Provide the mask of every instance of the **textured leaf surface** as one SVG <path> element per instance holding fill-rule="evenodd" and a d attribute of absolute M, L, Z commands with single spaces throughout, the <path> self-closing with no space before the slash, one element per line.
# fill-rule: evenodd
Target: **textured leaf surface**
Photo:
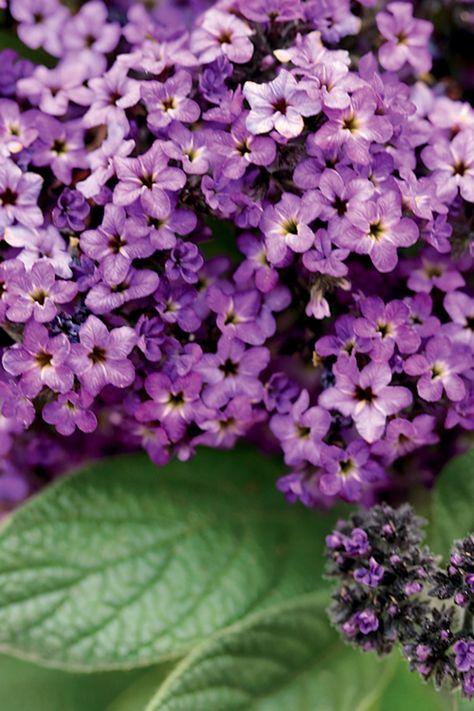
<path fill-rule="evenodd" d="M 331 525 L 325 516 L 290 507 L 274 488 L 275 478 L 281 473 L 279 465 L 248 450 L 227 453 L 204 450 L 188 464 L 175 462 L 160 470 L 140 455 L 106 460 L 59 482 L 20 509 L 0 532 L 0 645 L 3 649 L 47 664 L 76 669 L 114 668 L 149 664 L 170 656 L 176 657 L 217 630 L 240 620 L 250 613 L 321 586 L 323 535 Z"/>
<path fill-rule="evenodd" d="M 376 709 L 393 671 L 394 663 L 392 659 L 381 661 L 373 655 L 357 653 L 340 642 L 326 620 L 325 609 L 327 597 L 313 594 L 257 614 L 253 618 L 222 632 L 195 650 L 177 666 L 148 705 L 145 711 L 371 711 Z"/>
<path fill-rule="evenodd" d="M 446 557 L 448 556 L 454 541 L 461 538 L 474 531 L 474 447 L 466 453 L 452 460 L 444 469 L 436 483 L 433 495 L 432 514 L 432 544 L 435 551 L 441 553 Z"/>

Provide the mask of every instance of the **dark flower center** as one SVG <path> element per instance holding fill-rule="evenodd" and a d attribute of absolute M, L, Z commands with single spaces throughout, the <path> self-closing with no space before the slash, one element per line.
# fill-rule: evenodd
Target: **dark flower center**
<path fill-rule="evenodd" d="M 120 252 L 121 248 L 127 244 L 127 241 L 123 239 L 120 235 L 113 235 L 109 240 L 108 244 L 109 248 L 112 253 L 117 254 Z"/>
<path fill-rule="evenodd" d="M 43 22 L 44 21 L 44 17 L 43 13 L 39 12 L 33 15 L 34 22 L 37 24 L 39 24 Z"/>
<path fill-rule="evenodd" d="M 126 292 L 129 288 L 129 283 L 125 281 L 121 282 L 121 283 L 111 286 L 111 291 L 114 293 L 122 293 Z"/>
<path fill-rule="evenodd" d="M 232 34 L 230 30 L 223 30 L 219 36 L 218 38 L 218 42 L 222 45 L 223 44 L 230 44 L 232 41 Z"/>
<path fill-rule="evenodd" d="M 376 398 L 375 394 L 373 392 L 371 387 L 362 388 L 361 386 L 357 385 L 354 394 L 354 398 L 360 402 L 372 403 Z"/>
<path fill-rule="evenodd" d="M 276 99 L 272 104 L 272 106 L 275 112 L 278 112 L 282 114 L 282 115 L 286 115 L 287 110 L 289 106 L 288 103 L 284 97 L 283 97 Z"/>
<path fill-rule="evenodd" d="M 292 234 L 294 235 L 298 234 L 298 223 L 296 219 L 295 218 L 291 218 L 286 221 L 285 222 L 283 226 L 286 233 Z"/>
<path fill-rule="evenodd" d="M 185 402 L 185 398 L 183 392 L 179 392 L 177 393 L 170 393 L 169 398 L 169 404 L 173 406 L 174 407 L 178 407 L 182 406 Z"/>
<path fill-rule="evenodd" d="M 36 354 L 35 359 L 37 363 L 40 368 L 44 368 L 50 366 L 53 358 L 53 355 L 43 350 L 41 350 Z"/>
<path fill-rule="evenodd" d="M 154 186 L 155 180 L 155 175 L 147 173 L 141 176 L 140 180 L 143 186 L 144 186 L 148 189 L 152 190 Z"/>
<path fill-rule="evenodd" d="M 55 139 L 52 146 L 52 151 L 59 155 L 65 154 L 67 151 L 67 146 L 66 142 L 62 139 Z"/>
<path fill-rule="evenodd" d="M 382 336 L 380 337 L 384 338 L 391 334 L 391 329 L 389 324 L 385 323 L 379 323 L 377 327 L 377 332 Z"/>
<path fill-rule="evenodd" d="M 464 161 L 458 161 L 453 167 L 453 175 L 455 175 L 464 176 L 468 169 L 468 167 L 465 163 Z"/>
<path fill-rule="evenodd" d="M 238 319 L 237 316 L 234 311 L 230 311 L 226 316 L 224 323 L 226 325 L 234 325 L 238 323 Z"/>
<path fill-rule="evenodd" d="M 349 460 L 344 460 L 340 462 L 340 471 L 343 476 L 345 476 L 349 475 L 354 468 L 354 464 L 351 458 L 347 459 Z"/>
<path fill-rule="evenodd" d="M 358 123 L 355 116 L 352 115 L 344 119 L 343 124 L 343 128 L 351 132 L 355 132 L 358 128 Z"/>
<path fill-rule="evenodd" d="M 248 143 L 248 139 L 245 139 L 244 141 L 238 144 L 237 143 L 236 149 L 238 153 L 242 156 L 244 156 L 250 153 L 250 148 Z"/>
<path fill-rule="evenodd" d="M 333 202 L 333 207 L 336 211 L 339 217 L 340 216 L 341 217 L 346 213 L 347 209 L 347 201 L 346 201 L 342 199 L 338 196 L 336 196 Z"/>
<path fill-rule="evenodd" d="M 41 289 L 37 289 L 39 290 L 34 291 L 31 295 L 32 300 L 42 306 L 44 305 L 46 300 L 48 296 L 48 293 Z"/>
<path fill-rule="evenodd" d="M 107 353 L 105 349 L 99 346 L 94 346 L 92 350 L 89 352 L 88 357 L 94 365 L 102 364 L 106 362 L 107 358 Z"/>
<path fill-rule="evenodd" d="M 238 374 L 238 364 L 234 362 L 229 358 L 223 363 L 218 368 L 223 372 L 225 377 L 233 376 Z"/>
<path fill-rule="evenodd" d="M 471 317 L 466 317 L 466 321 L 465 328 L 469 330 L 474 331 L 474 316 L 469 316 Z M 0 294 L 1 292 L 1 284 L 0 286 Z"/>
<path fill-rule="evenodd" d="M 94 35 L 90 34 L 85 38 L 85 45 L 87 48 L 91 48 L 94 44 L 96 42 L 96 38 Z"/>
<path fill-rule="evenodd" d="M 297 426 L 297 431 L 298 437 L 304 439 L 308 438 L 312 430 L 308 427 L 300 425 Z"/>
<path fill-rule="evenodd" d="M 116 91 L 111 91 L 109 95 L 109 104 L 111 105 L 115 105 L 117 101 L 121 99 L 123 97 L 122 96 L 119 91 L 114 90 Z"/>
<path fill-rule="evenodd" d="M 384 232 L 384 228 L 381 222 L 379 221 L 375 223 L 371 223 L 370 226 L 369 234 L 373 239 L 378 240 L 383 236 Z"/>
<path fill-rule="evenodd" d="M 11 190 L 8 186 L 0 195 L 0 199 L 3 205 L 16 205 L 16 200 L 17 202 L 18 195 L 15 191 Z"/>
<path fill-rule="evenodd" d="M 162 107 L 164 111 L 168 111 L 176 108 L 176 102 L 174 97 L 168 97 L 164 99 L 163 99 L 161 103 L 162 103 Z"/>

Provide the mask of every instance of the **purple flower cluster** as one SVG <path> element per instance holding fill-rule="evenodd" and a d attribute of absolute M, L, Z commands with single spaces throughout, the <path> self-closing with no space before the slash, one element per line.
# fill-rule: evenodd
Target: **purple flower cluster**
<path fill-rule="evenodd" d="M 328 575 L 338 580 L 340 586 L 333 596 L 329 612 L 331 620 L 338 628 L 346 641 L 364 650 L 386 654 L 399 642 L 412 670 L 416 671 L 425 679 L 433 678 L 437 687 L 461 688 L 466 698 L 474 696 L 474 631 L 472 626 L 474 609 L 474 539 L 472 535 L 461 541 L 456 542 L 446 572 L 440 568 L 436 557 L 425 547 L 421 547 L 423 520 L 416 517 L 408 504 L 395 510 L 384 504 L 373 507 L 371 511 L 353 515 L 349 521 L 340 521 L 332 534 L 327 537 Z"/>
<path fill-rule="evenodd" d="M 371 504 L 385 486 L 411 484 L 416 477 L 428 482 L 440 466 L 430 447 L 441 440 L 446 455 L 458 448 L 462 430 L 474 430 L 474 299 L 469 287 L 474 215 L 474 111 L 467 103 L 449 98 L 431 70 L 429 43 L 434 25 L 415 16 L 410 2 L 390 2 L 374 13 L 372 1 L 242 0 L 195 3 L 195 13 L 176 9 L 170 1 L 156 12 L 118 1 L 110 11 L 100 0 L 88 1 L 74 14 L 57 0 L 10 0 L 9 15 L 21 40 L 32 49 L 42 47 L 54 58 L 53 67 L 31 65 L 8 50 L 1 53 L 0 104 L 0 324 L 2 328 L 0 382 L 0 498 L 6 506 L 80 458 L 143 447 L 158 465 L 174 456 L 187 460 L 199 445 L 230 448 L 244 436 L 281 450 L 291 471 L 278 484 L 290 501 L 330 506 L 339 498 Z M 381 573 L 375 558 L 357 576 L 375 584 Z M 371 616 L 353 625 L 375 625 Z"/>

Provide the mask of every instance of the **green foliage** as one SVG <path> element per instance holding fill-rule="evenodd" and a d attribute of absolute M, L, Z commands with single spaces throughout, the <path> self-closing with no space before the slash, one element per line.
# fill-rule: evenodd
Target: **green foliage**
<path fill-rule="evenodd" d="M 320 594 L 313 594 L 258 613 L 253 618 L 220 633 L 199 647 L 178 665 L 148 705 L 145 711 L 310 711 L 320 709 L 326 711 L 359 711 L 373 709 L 391 675 L 392 661 L 381 661 L 371 655 L 358 654 L 340 642 L 326 620 L 325 614 L 326 598 Z"/>
<path fill-rule="evenodd" d="M 433 549 L 447 558 L 455 540 L 459 539 L 474 531 L 474 447 L 464 455 L 454 458 L 444 469 L 436 483 L 432 499 L 431 528 L 431 536 Z"/>
<path fill-rule="evenodd" d="M 331 524 L 324 515 L 289 506 L 273 486 L 281 465 L 245 449 L 228 453 L 204 450 L 190 463 L 175 462 L 159 470 L 143 455 L 106 460 L 64 479 L 18 510 L 0 533 L 0 647 L 53 666 L 84 671 L 145 665 L 170 657 L 178 657 L 216 631 L 244 619 L 247 615 L 322 587 L 323 539 Z"/>

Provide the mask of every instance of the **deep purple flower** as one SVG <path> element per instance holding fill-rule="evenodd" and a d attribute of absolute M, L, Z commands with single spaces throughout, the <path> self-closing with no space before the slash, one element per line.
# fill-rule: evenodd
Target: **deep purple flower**
<path fill-rule="evenodd" d="M 109 331 L 103 322 L 95 316 L 91 315 L 81 327 L 79 333 L 79 343 L 72 345 L 69 361 L 71 366 L 78 377 L 85 391 L 95 396 L 108 384 L 120 388 L 124 388 L 132 384 L 135 373 L 133 365 L 127 357 L 136 344 L 137 338 L 133 329 L 126 326 L 115 328 Z"/>
<path fill-rule="evenodd" d="M 206 300 L 210 309 L 217 314 L 216 323 L 222 334 L 232 338 L 236 337 L 251 345 L 262 345 L 267 337 L 273 334 L 275 327 L 274 319 L 267 309 L 262 308 L 261 295 L 257 290 L 246 290 L 233 294 L 223 290 L 216 285 L 212 285 L 207 292 Z"/>
<path fill-rule="evenodd" d="M 90 107 L 82 119 L 84 125 L 89 127 L 107 124 L 111 127 L 119 127 L 125 133 L 129 128 L 129 124 L 125 109 L 135 106 L 140 101 L 140 83 L 136 80 L 128 77 L 126 68 L 117 63 L 107 73 L 100 77 L 90 79 L 88 85 L 93 97 Z"/>
<path fill-rule="evenodd" d="M 435 418 L 427 414 L 420 414 L 411 421 L 404 418 L 395 418 L 389 422 L 383 439 L 373 444 L 372 451 L 383 458 L 386 463 L 391 463 L 395 460 L 421 447 L 439 442 L 439 438 L 434 429 L 436 422 Z"/>
<path fill-rule="evenodd" d="M 279 440 L 284 451 L 286 463 L 292 465 L 306 461 L 316 465 L 320 462 L 323 437 L 327 434 L 331 420 L 329 413 L 319 406 L 309 407 L 309 395 L 307 391 L 303 390 L 288 414 L 275 414 L 270 421 L 270 428 Z"/>
<path fill-rule="evenodd" d="M 9 282 L 6 302 L 8 306 L 6 314 L 8 319 L 13 322 L 26 323 L 32 316 L 35 321 L 42 323 L 51 321 L 57 314 L 57 304 L 65 304 L 71 302 L 77 294 L 78 288 L 76 283 L 55 279 L 55 273 L 52 265 L 45 262 L 36 262 L 29 273 L 23 269 L 13 275 Z"/>
<path fill-rule="evenodd" d="M 142 269 L 138 270 L 133 267 L 129 267 L 128 271 L 124 274 L 123 278 L 118 282 L 112 277 L 103 276 L 102 280 L 91 288 L 86 296 L 85 303 L 92 313 L 101 315 L 106 314 L 117 309 L 124 304 L 132 300 L 141 299 L 154 293 L 158 287 L 160 281 L 158 274 L 154 271 L 147 269 Z"/>
<path fill-rule="evenodd" d="M 452 646 L 456 656 L 455 661 L 456 666 L 459 671 L 466 672 L 474 668 L 474 641 L 459 640 Z"/>
<path fill-rule="evenodd" d="M 334 446 L 326 446 L 321 449 L 321 468 L 322 472 L 319 482 L 322 493 L 328 496 L 339 496 L 349 501 L 356 501 L 361 499 L 364 489 L 372 483 L 383 479 L 383 470 L 377 462 L 370 458 L 370 449 L 366 443 L 360 440 L 354 440 L 344 449 Z"/>
<path fill-rule="evenodd" d="M 357 583 L 373 588 L 376 588 L 384 576 L 384 570 L 382 566 L 378 564 L 376 560 L 371 556 L 369 560 L 369 568 L 357 568 L 354 572 L 354 578 Z"/>
<path fill-rule="evenodd" d="M 414 353 L 419 348 L 421 341 L 420 337 L 414 328 L 409 323 L 409 307 L 401 301 L 395 300 L 385 305 L 380 297 L 371 297 L 361 301 L 360 308 L 363 316 L 354 322 L 354 331 L 358 337 L 368 340 L 370 356 L 376 362 L 388 361 L 392 356 L 396 345 L 400 353 Z"/>
<path fill-rule="evenodd" d="M 243 112 L 232 125 L 230 133 L 222 131 L 216 131 L 212 133 L 210 140 L 218 155 L 224 159 L 222 169 L 225 176 L 234 179 L 240 179 L 250 165 L 269 166 L 274 160 L 276 156 L 276 145 L 272 138 L 265 136 L 253 136 L 246 125 L 246 116 Z"/>
<path fill-rule="evenodd" d="M 164 152 L 159 141 L 155 141 L 152 147 L 145 153 L 135 158 L 125 158 L 119 157 L 115 159 L 115 167 L 119 181 L 114 190 L 114 203 L 118 205 L 129 205 L 139 198 L 148 194 L 152 195 L 156 205 L 164 209 L 169 208 L 170 199 L 165 190 L 176 191 L 183 187 L 186 181 L 185 175 L 180 169 L 168 167 L 168 157 Z"/>
<path fill-rule="evenodd" d="M 170 256 L 165 265 L 166 274 L 171 281 L 181 278 L 186 282 L 192 284 L 198 282 L 198 273 L 202 267 L 204 262 L 203 258 L 198 248 L 195 244 L 186 242 L 179 240 L 171 250 Z"/>
<path fill-rule="evenodd" d="M 65 231 L 79 232 L 84 229 L 86 220 L 90 212 L 90 207 L 83 195 L 78 191 L 65 188 L 59 197 L 56 205 L 52 213 L 53 222 L 58 229 Z"/>
<path fill-rule="evenodd" d="M 267 207 L 264 212 L 260 224 L 260 228 L 265 235 L 266 249 L 269 261 L 273 264 L 280 264 L 286 256 L 289 248 L 295 252 L 305 252 L 312 246 L 315 236 L 309 225 L 319 214 L 319 206 L 314 201 L 312 193 L 308 192 L 303 198 L 285 192 L 277 205 Z"/>
<path fill-rule="evenodd" d="M 38 197 L 43 183 L 41 176 L 31 172 L 23 173 L 18 166 L 8 159 L 3 159 L 0 163 L 0 231 L 17 220 L 20 224 L 30 227 L 40 226 L 43 221 L 43 215 L 37 204 Z"/>
<path fill-rule="evenodd" d="M 70 356 L 71 346 L 66 336 L 60 335 L 50 338 L 47 329 L 42 325 L 30 321 L 26 326 L 21 344 L 16 344 L 3 352 L 2 365 L 9 374 L 20 377 L 20 387 L 23 394 L 30 398 L 35 397 L 45 386 L 56 392 L 60 393 L 69 391 L 73 385 L 73 373 L 68 363 Z"/>
<path fill-rule="evenodd" d="M 73 391 L 58 395 L 57 400 L 47 403 L 43 409 L 42 414 L 44 420 L 49 424 L 54 425 L 57 431 L 62 435 L 67 436 L 71 435 L 75 431 L 76 427 L 81 431 L 87 433 L 93 432 L 97 426 L 97 419 L 94 413 L 87 408 L 93 398 L 90 396 L 81 395 Z"/>
<path fill-rule="evenodd" d="M 474 136 L 472 131 L 466 130 L 457 134 L 450 143 L 442 140 L 437 141 L 434 145 L 425 147 L 422 153 L 422 160 L 428 168 L 433 171 L 433 175 L 438 185 L 439 192 L 445 200 L 452 199 L 459 191 L 464 199 L 470 202 L 474 202 Z"/>
<path fill-rule="evenodd" d="M 182 70 L 164 82 L 150 81 L 142 84 L 141 95 L 149 111 L 147 121 L 151 129 L 158 129 L 166 127 L 174 120 L 186 123 L 192 123 L 198 120 L 200 113 L 199 105 L 189 97 L 192 87 L 192 78 L 189 72 Z"/>
<path fill-rule="evenodd" d="M 149 239 L 149 231 L 147 226 L 141 222 L 127 217 L 124 208 L 110 204 L 106 204 L 102 222 L 97 229 L 83 232 L 80 238 L 80 245 L 82 250 L 86 255 L 100 263 L 101 271 L 105 279 L 116 284 L 123 282 L 134 258 L 141 258 L 150 256 L 154 251 Z"/>
<path fill-rule="evenodd" d="M 360 373 L 354 358 L 341 356 L 338 360 L 333 369 L 336 376 L 336 385 L 322 392 L 319 398 L 319 404 L 328 409 L 334 409 L 345 415 L 353 418 L 357 431 L 367 442 L 372 443 L 381 437 L 385 429 L 386 420 L 387 416 L 395 414 L 411 404 L 412 396 L 408 388 L 397 386 L 390 386 L 392 375 L 390 368 L 387 364 L 370 363 Z"/>

